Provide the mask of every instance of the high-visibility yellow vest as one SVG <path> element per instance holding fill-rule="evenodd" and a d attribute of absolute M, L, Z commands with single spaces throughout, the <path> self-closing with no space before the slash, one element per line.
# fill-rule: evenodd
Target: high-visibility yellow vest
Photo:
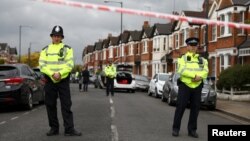
<path fill-rule="evenodd" d="M 47 46 L 41 51 L 39 61 L 39 65 L 41 72 L 49 76 L 54 83 L 58 83 L 59 81 L 54 80 L 52 76 L 55 72 L 59 72 L 61 75 L 61 79 L 68 77 L 74 66 L 73 55 L 73 49 L 70 47 L 61 43 L 59 44 L 51 44 Z"/>
<path fill-rule="evenodd" d="M 113 65 L 109 66 L 110 65 L 106 66 L 104 71 L 106 76 L 110 78 L 112 78 L 116 77 L 116 69 Z"/>
<path fill-rule="evenodd" d="M 180 80 L 184 83 L 189 87 L 191 88 L 195 88 L 199 86 L 203 80 L 202 80 L 198 82 L 194 82 L 191 80 L 195 78 L 195 75 L 201 76 L 204 79 L 206 79 L 208 74 L 208 63 L 206 59 L 202 57 L 198 57 L 200 56 L 197 54 L 195 54 L 188 52 L 185 54 L 180 58 L 178 58 L 177 74 L 178 72 L 180 75 Z"/>

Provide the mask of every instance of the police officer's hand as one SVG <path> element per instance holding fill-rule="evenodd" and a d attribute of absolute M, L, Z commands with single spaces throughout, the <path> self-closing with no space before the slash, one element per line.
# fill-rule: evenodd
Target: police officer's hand
<path fill-rule="evenodd" d="M 56 79 L 54 80 L 59 81 L 61 78 L 61 76 L 59 72 L 57 72 L 52 75 L 53 79 Z"/>
<path fill-rule="evenodd" d="M 196 82 L 198 82 L 202 80 L 202 77 L 197 75 L 196 75 L 194 79 L 191 81 Z"/>

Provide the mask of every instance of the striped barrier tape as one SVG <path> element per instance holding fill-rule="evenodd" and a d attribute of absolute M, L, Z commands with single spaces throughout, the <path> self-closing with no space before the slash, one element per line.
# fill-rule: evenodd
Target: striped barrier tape
<path fill-rule="evenodd" d="M 91 9 L 103 11 L 113 12 L 122 13 L 126 14 L 143 16 L 150 17 L 165 19 L 170 20 L 177 20 L 179 21 L 192 23 L 201 24 L 215 25 L 222 26 L 228 26 L 234 28 L 250 29 L 250 24 L 237 23 L 231 22 L 220 21 L 204 19 L 200 18 L 182 16 L 163 13 L 152 12 L 137 10 L 132 9 L 115 7 L 102 5 L 94 4 L 90 3 L 80 2 L 65 0 L 33 0 L 36 1 L 40 1 L 42 2 L 54 4 L 68 6 L 79 8 Z"/>

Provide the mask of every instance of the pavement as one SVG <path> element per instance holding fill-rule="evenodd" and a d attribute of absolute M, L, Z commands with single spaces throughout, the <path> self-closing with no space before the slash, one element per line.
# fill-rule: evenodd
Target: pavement
<path fill-rule="evenodd" d="M 221 112 L 235 117 L 250 123 L 250 101 L 241 101 L 225 100 L 217 99 L 216 111 L 217 110 Z"/>

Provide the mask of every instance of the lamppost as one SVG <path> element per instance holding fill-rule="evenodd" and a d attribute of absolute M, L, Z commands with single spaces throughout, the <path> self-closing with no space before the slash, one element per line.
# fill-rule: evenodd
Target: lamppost
<path fill-rule="evenodd" d="M 122 9 L 123 7 L 123 2 L 121 1 L 115 1 L 107 0 L 103 2 L 108 3 L 119 3 Z M 120 29 L 121 31 L 120 30 L 121 34 L 122 36 L 122 30 L 123 32 L 122 28 L 123 20 L 123 15 L 121 11 L 121 21 L 120 25 L 121 24 L 120 28 L 122 29 Z"/>
<path fill-rule="evenodd" d="M 123 14 L 121 11 L 121 18 L 120 22 L 121 26 L 120 24 L 120 31 L 121 29 L 120 33 L 121 31 L 120 36 L 121 38 L 120 41 L 121 48 L 120 51 L 124 50 L 122 48 L 122 36 L 123 28 L 122 30 L 123 20 Z M 121 1 L 116 1 L 108 0 L 103 1 L 106 3 L 116 3 L 120 4 L 121 8 L 123 8 L 123 2 Z"/>
<path fill-rule="evenodd" d="M 28 63 L 30 67 L 31 65 L 31 48 L 32 44 L 37 43 L 35 42 L 31 42 L 29 43 L 28 54 Z"/>
<path fill-rule="evenodd" d="M 25 25 L 19 25 L 19 63 L 21 63 L 21 43 L 22 29 L 23 27 L 32 28 L 31 26 Z"/>

